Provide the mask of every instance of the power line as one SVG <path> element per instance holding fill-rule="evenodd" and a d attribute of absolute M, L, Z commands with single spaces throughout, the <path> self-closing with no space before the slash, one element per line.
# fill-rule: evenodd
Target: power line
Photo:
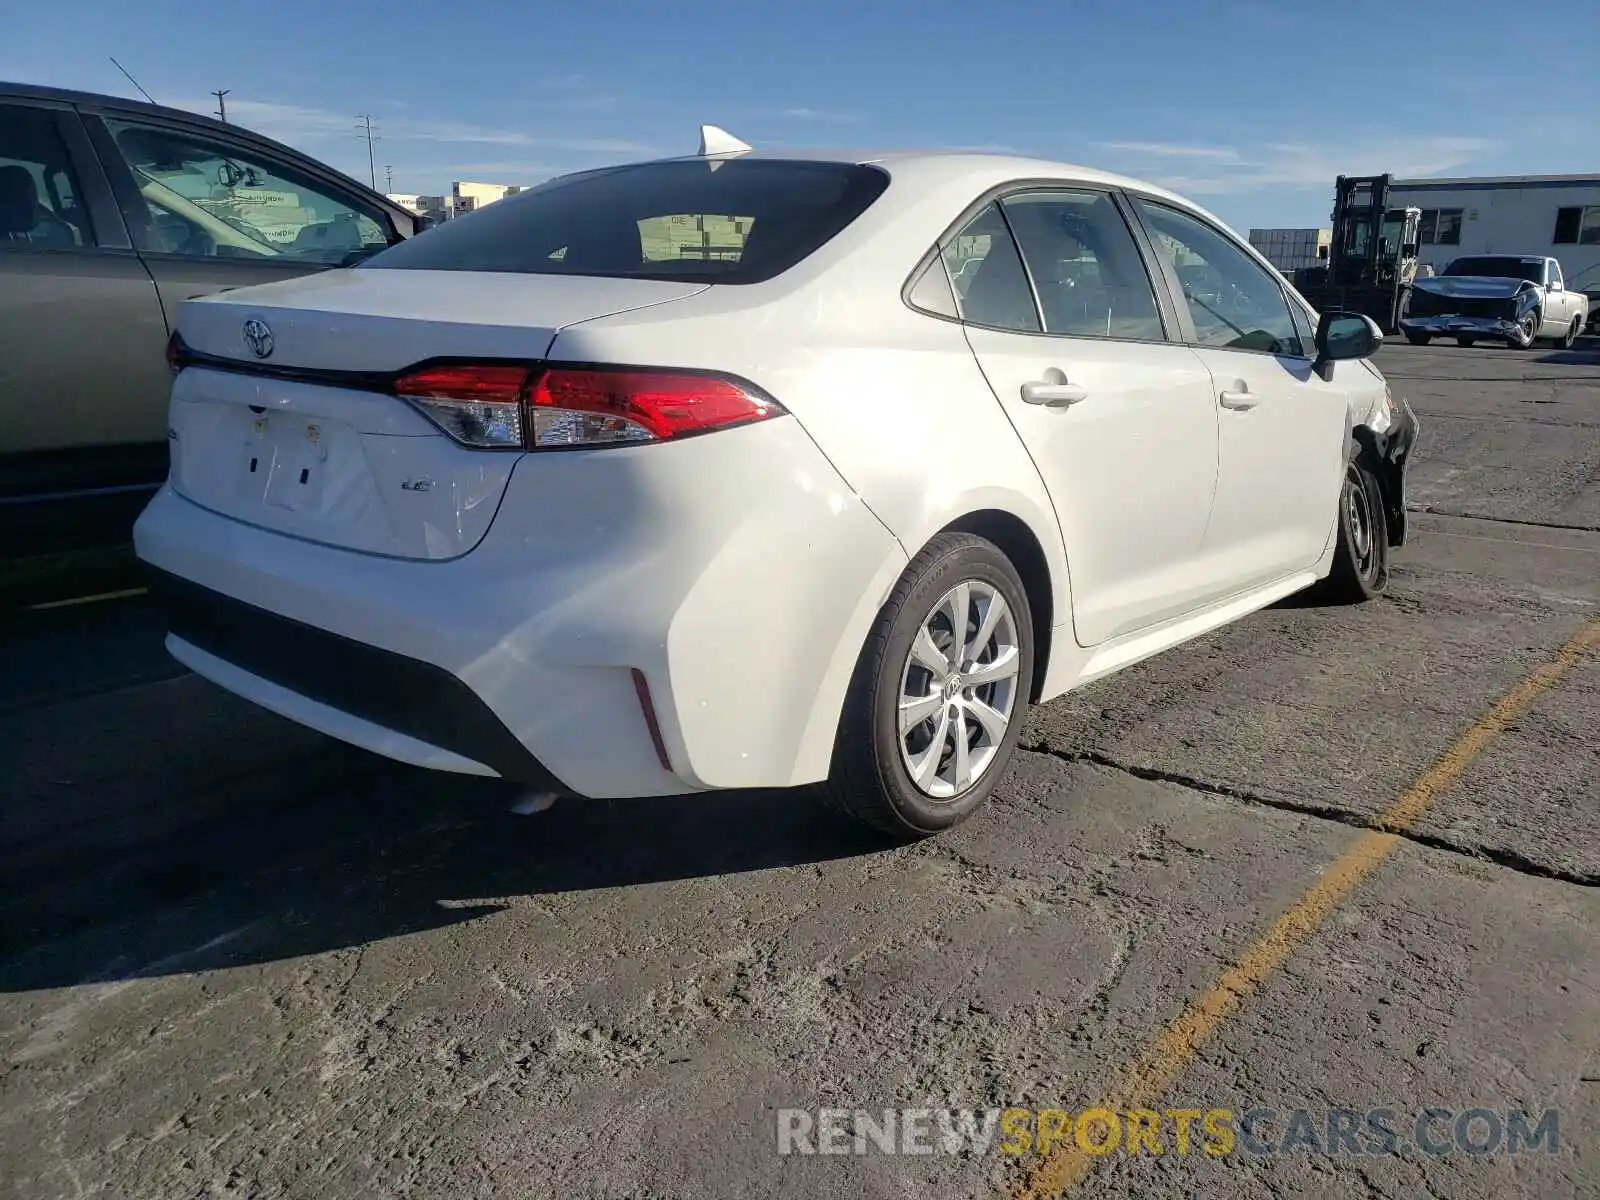
<path fill-rule="evenodd" d="M 357 114 L 357 118 L 363 123 L 356 127 L 357 132 L 365 135 L 369 157 L 369 180 L 374 191 L 376 190 L 376 173 L 373 143 L 377 140 L 382 140 L 373 132 L 373 116 L 369 114 Z"/>
<path fill-rule="evenodd" d="M 386 164 L 385 168 L 386 174 L 386 191 L 393 192 L 393 166 Z"/>
<path fill-rule="evenodd" d="M 227 122 L 224 97 L 231 92 L 231 89 L 217 89 L 210 92 L 218 99 L 218 115 L 221 121 L 225 123 Z"/>
<path fill-rule="evenodd" d="M 107 56 L 110 60 L 117 68 L 135 87 L 145 98 L 148 101 L 153 104 L 157 103 L 154 99 L 131 75 L 113 56 Z"/>

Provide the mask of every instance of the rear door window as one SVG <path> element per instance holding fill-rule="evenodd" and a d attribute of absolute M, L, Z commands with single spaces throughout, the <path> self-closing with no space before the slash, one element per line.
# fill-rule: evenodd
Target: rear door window
<path fill-rule="evenodd" d="M 1037 302 L 1011 231 L 996 203 L 989 203 L 941 246 L 941 256 L 955 293 L 960 316 L 966 322 L 991 328 L 1026 333 L 1042 332 Z"/>
<path fill-rule="evenodd" d="M 55 111 L 14 104 L 0 104 L 0 249 L 74 249 L 92 246 L 95 242 L 87 211 L 80 201 L 66 145 L 58 129 Z"/>
<path fill-rule="evenodd" d="M 1001 204 L 1021 250 L 1036 289 L 1046 332 L 1072 336 L 1161 341 L 1165 335 L 1151 283 L 1129 229 L 1107 193 L 1062 189 L 1007 196 Z"/>
<path fill-rule="evenodd" d="M 877 168 L 843 163 L 763 159 L 693 160 L 636 164 L 566 176 L 517 194 L 385 251 L 362 265 L 373 268 L 635 277 L 680 282 L 752 283 L 771 278 L 804 259 L 856 219 L 885 189 L 889 177 Z"/>

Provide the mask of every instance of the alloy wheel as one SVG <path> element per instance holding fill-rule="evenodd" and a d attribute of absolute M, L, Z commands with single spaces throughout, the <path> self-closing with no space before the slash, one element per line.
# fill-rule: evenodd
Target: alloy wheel
<path fill-rule="evenodd" d="M 1000 592 L 990 584 L 975 580 L 963 582 L 946 592 L 919 625 L 901 673 L 896 727 L 904 766 L 917 790 L 934 799 L 951 800 L 971 788 L 989 770 L 1005 737 L 1016 706 L 1021 655 L 1014 615 Z"/>

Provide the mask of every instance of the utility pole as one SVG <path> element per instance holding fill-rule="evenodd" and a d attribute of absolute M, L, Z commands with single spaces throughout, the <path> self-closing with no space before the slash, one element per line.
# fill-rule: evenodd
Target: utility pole
<path fill-rule="evenodd" d="M 231 92 L 231 89 L 218 89 L 211 92 L 218 100 L 218 110 L 217 114 L 221 121 L 225 123 L 227 122 L 224 97 Z"/>
<path fill-rule="evenodd" d="M 392 165 L 386 165 L 385 169 L 386 173 L 386 191 L 392 193 L 393 189 L 393 169 Z"/>
<path fill-rule="evenodd" d="M 373 129 L 373 118 L 371 114 L 357 114 L 358 119 L 363 123 L 356 127 L 358 132 L 365 136 L 369 157 L 369 180 L 374 191 L 376 190 L 375 160 L 373 146 L 374 141 L 379 140 Z"/>

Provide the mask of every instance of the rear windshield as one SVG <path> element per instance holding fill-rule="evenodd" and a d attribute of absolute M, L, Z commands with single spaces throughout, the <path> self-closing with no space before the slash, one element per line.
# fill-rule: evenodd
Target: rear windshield
<path fill-rule="evenodd" d="M 842 163 L 753 159 L 694 159 L 615 167 L 559 178 L 422 233 L 363 261 L 362 268 L 377 268 L 628 277 L 688 282 L 753 283 L 771 278 L 804 259 L 860 215 L 886 189 L 888 176 L 876 168 Z"/>
<path fill-rule="evenodd" d="M 1444 271 L 1445 276 L 1498 277 L 1543 282 L 1543 259 L 1524 259 L 1504 257 L 1469 257 L 1454 260 Z"/>

